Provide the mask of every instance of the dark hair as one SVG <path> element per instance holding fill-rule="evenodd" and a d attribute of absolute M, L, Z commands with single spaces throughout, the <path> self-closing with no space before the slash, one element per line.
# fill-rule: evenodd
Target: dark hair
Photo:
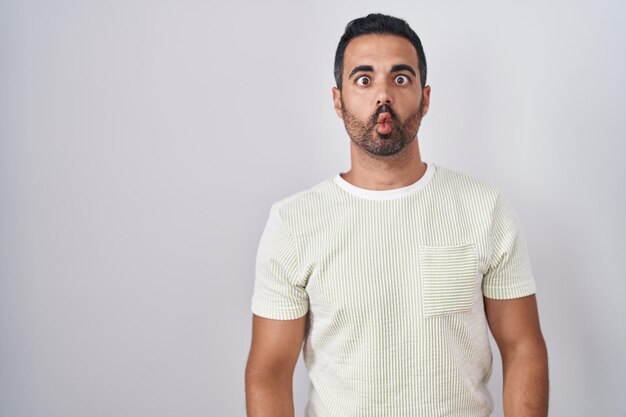
<path fill-rule="evenodd" d="M 420 75 L 420 81 L 423 88 L 426 83 L 426 78 L 427 70 L 426 59 L 420 39 L 417 35 L 410 27 L 407 22 L 402 19 L 377 13 L 375 14 L 370 14 L 364 17 L 355 19 L 348 23 L 338 45 L 335 56 L 334 70 L 334 74 L 337 87 L 341 90 L 342 86 L 342 80 L 344 53 L 349 42 L 356 37 L 368 34 L 388 34 L 401 36 L 411 41 L 416 50 L 418 58 L 418 67 Z"/>

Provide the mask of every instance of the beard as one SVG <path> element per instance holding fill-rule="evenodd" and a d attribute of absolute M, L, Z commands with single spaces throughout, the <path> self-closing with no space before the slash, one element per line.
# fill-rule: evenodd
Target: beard
<path fill-rule="evenodd" d="M 378 107 L 376 111 L 366 122 L 359 119 L 347 110 L 342 99 L 342 112 L 344 124 L 347 132 L 353 143 L 371 155 L 376 156 L 390 156 L 398 153 L 401 151 L 416 138 L 423 115 L 423 98 L 416 112 L 410 115 L 403 122 L 390 106 L 385 104 Z M 388 112 L 391 117 L 392 131 L 387 134 L 381 134 L 376 130 L 376 126 L 379 113 Z"/>

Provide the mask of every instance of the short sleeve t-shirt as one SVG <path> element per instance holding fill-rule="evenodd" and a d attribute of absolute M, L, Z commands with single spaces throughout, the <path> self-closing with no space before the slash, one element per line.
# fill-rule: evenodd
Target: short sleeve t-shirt
<path fill-rule="evenodd" d="M 516 215 L 497 189 L 483 181 L 428 162 L 425 174 L 414 184 L 398 189 L 375 191 L 355 187 L 338 174 L 311 188 L 273 204 L 258 248 L 254 291 L 251 308 L 254 314 L 268 319 L 289 320 L 309 314 L 302 355 L 311 380 L 310 394 L 304 417 L 435 416 L 489 416 L 494 408 L 492 398 L 486 386 L 491 374 L 492 361 L 483 298 L 509 299 L 532 295 L 536 290 L 524 238 Z"/>

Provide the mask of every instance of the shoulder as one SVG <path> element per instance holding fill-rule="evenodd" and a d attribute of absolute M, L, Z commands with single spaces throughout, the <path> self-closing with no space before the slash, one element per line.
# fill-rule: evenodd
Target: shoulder
<path fill-rule="evenodd" d="M 444 166 L 437 165 L 435 178 L 433 178 L 434 186 L 447 191 L 453 194 L 458 198 L 462 198 L 471 201 L 489 202 L 492 207 L 501 195 L 501 190 L 486 180 L 470 175 L 461 172 Z"/>
<path fill-rule="evenodd" d="M 320 182 L 309 188 L 283 198 L 277 201 L 272 204 L 271 211 L 285 221 L 298 221 L 298 219 L 305 219 L 310 217 L 314 213 L 321 211 L 325 208 L 329 208 L 336 199 L 333 194 L 336 192 L 332 178 L 328 178 Z"/>

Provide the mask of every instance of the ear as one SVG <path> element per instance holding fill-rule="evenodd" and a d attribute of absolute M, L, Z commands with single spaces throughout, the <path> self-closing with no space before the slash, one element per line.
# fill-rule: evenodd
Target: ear
<path fill-rule="evenodd" d="M 341 99 L 341 91 L 337 87 L 333 87 L 332 90 L 334 108 L 338 117 L 343 120 L 342 106 Z"/>
<path fill-rule="evenodd" d="M 422 118 L 428 111 L 430 103 L 430 98 L 431 88 L 429 85 L 425 85 L 422 91 Z"/>

